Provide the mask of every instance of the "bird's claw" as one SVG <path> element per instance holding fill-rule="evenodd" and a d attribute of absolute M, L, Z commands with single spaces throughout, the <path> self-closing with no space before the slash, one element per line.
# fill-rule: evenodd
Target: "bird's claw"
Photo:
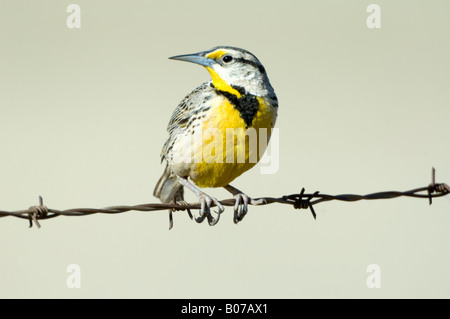
<path fill-rule="evenodd" d="M 234 196 L 236 200 L 235 202 L 234 209 L 234 218 L 233 220 L 235 224 L 243 220 L 248 211 L 248 204 L 251 199 L 245 194 L 241 193 L 239 193 Z"/>
<path fill-rule="evenodd" d="M 263 198 L 255 200 L 251 198 L 247 195 L 243 193 L 239 193 L 234 196 L 236 200 L 234 207 L 234 218 L 233 220 L 235 224 L 243 220 L 243 219 L 248 212 L 248 207 L 249 203 L 252 205 L 258 205 L 265 204 L 266 202 Z"/>
<path fill-rule="evenodd" d="M 197 223 L 202 223 L 206 217 L 208 221 L 208 225 L 212 226 L 216 225 L 220 218 L 220 214 L 224 211 L 224 208 L 222 204 L 215 198 L 210 196 L 205 193 L 201 193 L 199 197 L 199 199 L 201 206 L 199 214 L 199 217 L 195 219 Z M 214 211 L 215 215 L 216 213 L 216 218 L 213 217 L 211 213 L 211 206 L 213 203 L 218 207 L 218 211 Z"/>

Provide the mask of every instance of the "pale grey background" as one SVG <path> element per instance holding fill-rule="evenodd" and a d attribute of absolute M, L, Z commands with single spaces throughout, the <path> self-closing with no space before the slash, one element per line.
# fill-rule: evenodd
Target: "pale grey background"
<path fill-rule="evenodd" d="M 251 196 L 279 196 L 305 189 L 333 194 L 412 189 L 429 184 L 431 167 L 436 166 L 438 181 L 450 182 L 449 119 L 450 30 L 449 1 L 377 1 L 382 10 L 382 29 L 370 30 L 366 27 L 368 1 L 135 1 L 75 1 L 81 6 L 82 28 L 74 31 L 65 26 L 67 1 L 34 1 L 0 0 L 0 210 L 19 210 L 34 205 L 41 194 L 47 206 L 59 209 L 156 202 L 151 193 L 162 170 L 158 154 L 166 137 L 165 127 L 175 106 L 191 90 L 210 77 L 200 66 L 168 60 L 169 56 L 199 51 L 223 44 L 246 48 L 258 56 L 265 66 L 279 98 L 280 168 L 276 175 L 261 175 L 256 167 L 233 183 Z M 450 198 L 443 197 L 429 207 L 426 200 L 402 198 L 393 200 L 351 203 L 332 202 L 316 206 L 317 220 L 313 220 L 310 213 L 279 205 L 252 208 L 242 224 L 234 225 L 229 207 L 216 227 L 191 222 L 185 213 L 175 213 L 175 228 L 169 232 L 167 212 L 144 213 L 134 212 L 112 216 L 63 217 L 41 222 L 42 228 L 28 229 L 28 222 L 10 217 L 0 218 L 0 297 L 33 297 L 244 298 L 283 298 L 336 297 L 343 298 L 450 297 Z M 381 265 L 381 289 L 366 288 L 366 267 L 373 263 Z M 68 289 L 66 266 L 75 263 L 81 266 L 81 289 Z M 219 198 L 230 197 L 224 190 L 209 190 Z"/>

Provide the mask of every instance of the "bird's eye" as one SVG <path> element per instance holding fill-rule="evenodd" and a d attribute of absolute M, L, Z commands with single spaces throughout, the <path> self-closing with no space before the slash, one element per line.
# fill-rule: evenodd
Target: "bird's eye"
<path fill-rule="evenodd" d="M 232 61 L 233 60 L 232 56 L 228 55 L 227 55 L 223 57 L 223 62 L 228 63 Z"/>

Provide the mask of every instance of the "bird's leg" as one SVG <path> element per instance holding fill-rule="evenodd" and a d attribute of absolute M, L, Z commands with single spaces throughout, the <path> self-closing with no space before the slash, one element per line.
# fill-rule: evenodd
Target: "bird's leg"
<path fill-rule="evenodd" d="M 255 205 L 259 205 L 265 203 L 264 199 L 261 199 L 255 200 L 251 198 L 247 195 L 238 189 L 230 185 L 223 187 L 235 197 L 236 201 L 234 207 L 234 223 L 236 223 L 240 222 L 244 218 L 248 211 L 248 204 Z"/>
<path fill-rule="evenodd" d="M 181 184 L 195 193 L 198 198 L 201 205 L 200 212 L 200 217 L 196 218 L 196 221 L 199 223 L 203 222 L 206 217 L 210 226 L 214 225 L 219 221 L 220 215 L 224 210 L 223 205 L 215 198 L 205 193 L 193 184 L 186 178 L 178 176 L 178 179 Z M 213 203 L 220 209 L 216 212 L 217 217 L 213 218 L 210 208 Z"/>

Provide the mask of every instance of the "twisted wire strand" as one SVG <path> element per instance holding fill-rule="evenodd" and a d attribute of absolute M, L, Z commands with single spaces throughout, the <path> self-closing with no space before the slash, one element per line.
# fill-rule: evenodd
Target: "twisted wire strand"
<path fill-rule="evenodd" d="M 441 197 L 450 194 L 450 188 L 446 183 L 435 183 L 435 170 L 433 167 L 432 172 L 432 182 L 428 186 L 417 188 L 403 192 L 395 191 L 386 191 L 373 193 L 364 195 L 350 194 L 332 195 L 326 194 L 322 194 L 318 191 L 311 193 L 306 193 L 304 188 L 297 194 L 286 195 L 281 197 L 267 197 L 255 198 L 255 200 L 263 200 L 258 206 L 271 204 L 275 203 L 289 205 L 296 209 L 309 209 L 315 219 L 316 215 L 313 206 L 320 203 L 334 200 L 352 202 L 363 200 L 368 200 L 391 199 L 400 197 L 423 198 L 428 198 L 430 206 L 433 198 Z M 175 211 L 189 211 L 191 209 L 200 209 L 200 203 L 184 203 L 180 204 L 172 203 L 154 203 L 134 205 L 121 205 L 102 208 L 77 208 L 62 210 L 52 209 L 43 205 L 43 199 L 39 195 L 39 205 L 31 206 L 28 210 L 8 211 L 0 211 L 0 217 L 13 217 L 27 219 L 30 221 L 30 228 L 34 223 L 39 229 L 40 225 L 38 220 L 50 219 L 60 216 L 85 216 L 95 214 L 116 214 L 131 211 L 137 211 L 146 212 L 166 210 Z M 235 198 L 220 200 L 221 204 L 225 206 L 235 206 Z"/>

